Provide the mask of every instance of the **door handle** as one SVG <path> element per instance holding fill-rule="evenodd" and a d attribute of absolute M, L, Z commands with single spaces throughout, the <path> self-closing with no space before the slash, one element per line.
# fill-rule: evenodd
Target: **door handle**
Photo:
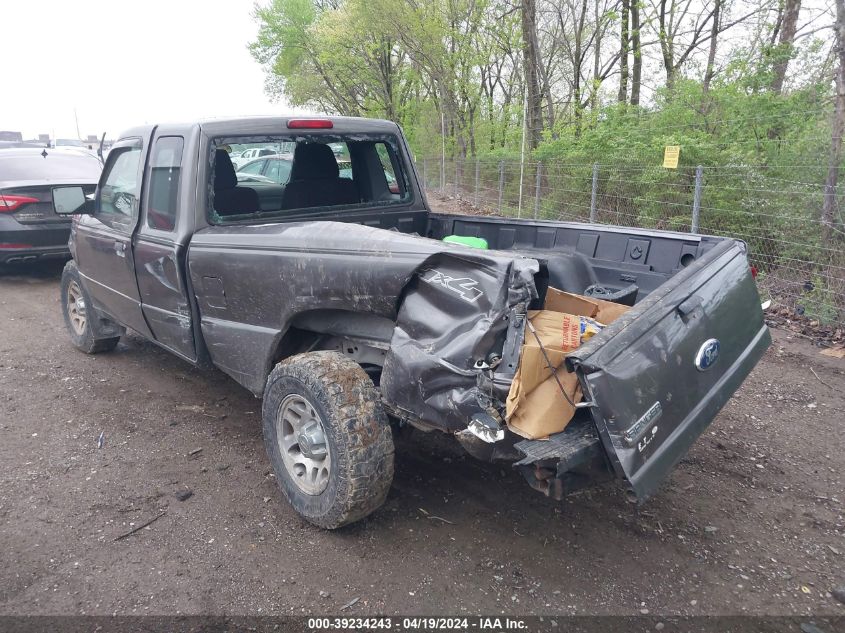
<path fill-rule="evenodd" d="M 119 241 L 114 241 L 114 250 L 118 257 L 125 257 L 126 243 Z"/>

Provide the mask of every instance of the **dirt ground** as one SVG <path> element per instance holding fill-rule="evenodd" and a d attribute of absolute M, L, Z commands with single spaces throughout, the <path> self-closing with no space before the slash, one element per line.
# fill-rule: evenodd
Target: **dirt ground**
<path fill-rule="evenodd" d="M 810 343 L 775 330 L 772 349 L 656 496 L 640 509 L 627 502 L 620 486 L 608 485 L 557 503 L 532 492 L 509 468 L 477 463 L 448 438 L 418 433 L 397 446 L 397 474 L 386 505 L 369 519 L 336 532 L 323 532 L 299 519 L 277 491 L 262 444 L 258 400 L 219 372 L 201 372 L 134 336 L 125 337 L 115 352 L 89 357 L 72 349 L 61 319 L 58 296 L 59 265 L 0 271 L 0 614 L 224 614 L 379 613 L 740 614 L 843 615 L 845 608 L 829 592 L 845 583 L 845 362 L 820 355 Z M 156 517 L 149 526 L 121 540 L 115 538 Z"/>

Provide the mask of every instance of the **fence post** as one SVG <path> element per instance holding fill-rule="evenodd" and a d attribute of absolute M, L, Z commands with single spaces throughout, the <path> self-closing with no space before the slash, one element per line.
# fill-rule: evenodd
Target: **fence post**
<path fill-rule="evenodd" d="M 441 154 L 440 163 L 440 190 L 442 193 L 445 189 L 445 156 Z"/>
<path fill-rule="evenodd" d="M 459 166 L 459 160 L 457 156 L 455 159 L 455 175 L 454 194 L 455 198 L 458 198 L 459 190 L 460 175 Z"/>
<path fill-rule="evenodd" d="M 696 167 L 695 176 L 695 184 L 690 233 L 699 233 L 700 217 L 700 209 L 701 191 L 703 176 L 703 167 L 700 165 Z"/>
<path fill-rule="evenodd" d="M 428 187 L 427 174 L 427 159 L 424 157 L 422 160 L 422 171 L 423 191 L 427 191 Z"/>
<path fill-rule="evenodd" d="M 479 204 L 479 160 L 476 156 L 475 167 L 475 175 L 474 198 L 474 206 L 477 208 Z"/>
<path fill-rule="evenodd" d="M 538 218 L 540 203 L 540 195 L 542 172 L 542 162 L 538 162 L 536 168 L 535 194 L 534 205 L 534 219 Z"/>
<path fill-rule="evenodd" d="M 498 212 L 501 216 L 503 208 L 503 200 L 504 178 L 504 161 L 500 161 L 499 166 L 499 172 L 498 195 Z"/>
<path fill-rule="evenodd" d="M 590 223 L 595 223 L 597 214 L 597 190 L 598 186 L 599 164 L 594 162 L 592 176 L 592 187 L 590 211 L 590 215 L 589 219 Z"/>

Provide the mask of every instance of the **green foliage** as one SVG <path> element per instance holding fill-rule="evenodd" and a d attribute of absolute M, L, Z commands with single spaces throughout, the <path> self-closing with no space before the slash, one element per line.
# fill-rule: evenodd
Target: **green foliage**
<path fill-rule="evenodd" d="M 444 168 L 450 183 L 456 175 L 464 184 L 475 178 L 461 162 L 478 160 L 479 178 L 492 191 L 498 208 L 498 184 L 502 182 L 501 211 L 515 214 L 533 193 L 537 160 L 542 163 L 543 198 L 535 207 L 540 217 L 586 220 L 591 210 L 593 164 L 600 164 L 595 208 L 600 222 L 683 231 L 690 230 L 696 167 L 703 166 L 700 208 L 700 231 L 743 238 L 766 282 L 806 299 L 807 309 L 827 319 L 830 306 L 841 306 L 844 289 L 836 285 L 845 274 L 841 248 L 833 248 L 819 219 L 830 139 L 832 101 L 830 41 L 823 36 L 805 38 L 796 44 L 770 45 L 772 25 L 761 20 L 746 45 L 735 45 L 706 90 L 702 83 L 703 59 L 691 59 L 677 71 L 671 89 L 657 87 L 644 107 L 616 103 L 615 91 L 589 73 L 590 56 L 581 69 L 580 103 L 574 104 L 565 29 L 539 47 L 559 46 L 545 61 L 555 70 L 553 124 L 544 103 L 542 139 L 522 171 L 521 188 L 519 163 L 523 123 L 522 21 L 518 6 L 504 0 L 274 0 L 255 12 L 261 30 L 249 49 L 267 71 L 269 92 L 291 103 L 334 113 L 391 118 L 401 124 L 418 161 L 428 156 L 428 181 L 440 180 L 440 153 L 459 161 Z M 614 35 L 622 16 L 609 4 L 581 34 L 608 25 L 603 51 L 619 43 Z M 775 65 L 788 60 L 792 77 L 782 95 L 771 91 Z M 681 146 L 679 169 L 661 167 L 666 145 Z M 642 30 L 655 29 L 646 14 Z M 547 22 L 541 36 L 557 27 Z"/>
<path fill-rule="evenodd" d="M 805 315 L 822 323 L 832 323 L 837 321 L 839 309 L 836 304 L 838 298 L 833 296 L 829 284 L 829 279 L 822 275 L 814 274 L 810 283 L 805 285 L 804 290 L 797 303 L 804 308 Z"/>
<path fill-rule="evenodd" d="M 309 30 L 316 17 L 316 10 L 311 0 L 272 0 L 271 4 L 264 8 L 256 7 L 255 16 L 260 24 L 257 40 L 250 44 L 250 51 L 257 61 L 268 66 L 271 74 L 288 79 L 305 66 L 309 54 L 314 47 Z"/>

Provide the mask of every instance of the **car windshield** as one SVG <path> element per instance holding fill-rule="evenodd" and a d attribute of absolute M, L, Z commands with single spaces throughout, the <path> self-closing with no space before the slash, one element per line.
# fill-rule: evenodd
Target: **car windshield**
<path fill-rule="evenodd" d="M 83 183 L 98 181 L 101 170 L 101 164 L 96 157 L 80 152 L 53 152 L 47 150 L 22 153 L 14 150 L 0 150 L 0 181 L 23 180 L 78 180 Z"/>
<path fill-rule="evenodd" d="M 248 218 L 252 219 L 259 214 L 269 218 L 334 207 L 379 206 L 411 202 L 411 190 L 397 139 L 389 134 L 358 134 L 307 133 L 290 137 L 248 138 L 228 137 L 216 139 L 214 145 L 213 193 L 210 214 L 211 220 L 216 223 Z M 244 154 L 239 158 L 231 154 L 242 149 Z M 234 168 L 237 178 L 228 177 Z"/>

